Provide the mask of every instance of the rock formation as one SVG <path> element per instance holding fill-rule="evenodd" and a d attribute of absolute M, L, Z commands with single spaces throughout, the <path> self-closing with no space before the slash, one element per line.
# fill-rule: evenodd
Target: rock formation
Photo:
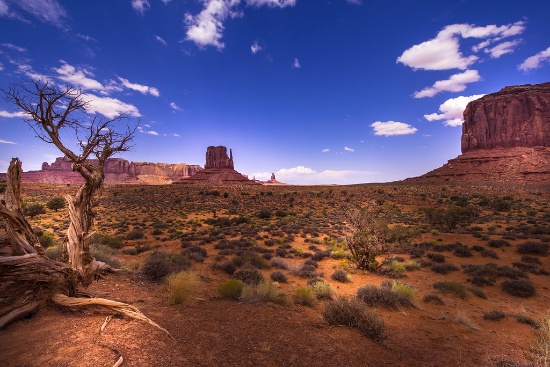
<path fill-rule="evenodd" d="M 277 180 L 274 173 L 272 173 L 271 178 L 268 180 L 264 182 L 261 182 L 262 184 L 267 185 L 288 185 L 285 183 L 281 182 Z"/>
<path fill-rule="evenodd" d="M 536 85 L 526 85 L 506 87 L 497 93 L 490 94 L 469 103 L 464 112 L 464 122 L 462 129 L 461 149 L 463 153 L 474 150 L 483 149 L 520 147 L 550 146 L 550 82 Z"/>
<path fill-rule="evenodd" d="M 234 169 L 232 150 L 230 150 L 230 156 L 228 156 L 226 147 L 222 146 L 208 146 L 206 153 L 206 158 L 205 169 L 198 172 L 190 177 L 185 178 L 173 183 L 180 184 L 193 184 L 216 185 L 256 185 L 258 183 L 241 174 Z"/>
<path fill-rule="evenodd" d="M 532 183 L 548 184 L 550 180 L 550 82 L 536 85 L 526 85 L 506 87 L 496 93 L 489 94 L 468 104 L 464 112 L 464 121 L 461 142 L 462 154 L 456 158 L 449 160 L 447 164 L 420 177 L 406 179 L 410 182 L 426 182 L 430 183 L 453 182 L 487 182 Z"/>
<path fill-rule="evenodd" d="M 105 184 L 169 184 L 182 178 L 190 176 L 203 169 L 197 165 L 156 163 L 144 162 L 130 162 L 124 159 L 118 158 L 111 158 L 106 161 L 105 170 Z M 56 183 L 75 184 L 83 183 L 83 179 L 81 175 L 72 171 L 72 163 L 64 157 L 58 157 L 52 164 L 43 163 L 41 171 L 29 171 L 22 174 L 22 182 Z"/>

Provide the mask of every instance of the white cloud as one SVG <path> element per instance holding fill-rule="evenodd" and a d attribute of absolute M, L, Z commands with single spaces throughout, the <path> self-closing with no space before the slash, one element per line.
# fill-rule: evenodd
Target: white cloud
<path fill-rule="evenodd" d="M 166 5 L 173 0 L 160 0 Z"/>
<path fill-rule="evenodd" d="M 63 27 L 64 22 L 68 15 L 64 8 L 59 3 L 57 0 L 27 0 L 16 2 L 17 6 L 41 21 L 48 24 L 51 24 L 59 28 Z"/>
<path fill-rule="evenodd" d="M 429 121 L 445 120 L 444 123 L 446 126 L 450 126 L 454 127 L 462 125 L 463 121 L 463 113 L 466 107 L 469 102 L 480 98 L 484 96 L 484 94 L 479 94 L 481 95 L 462 96 L 450 99 L 441 104 L 439 108 L 439 113 L 434 113 L 423 116 Z"/>
<path fill-rule="evenodd" d="M 134 10 L 142 15 L 144 14 L 144 12 L 150 9 L 150 4 L 148 0 L 132 0 L 132 4 L 131 2 L 132 7 Z"/>
<path fill-rule="evenodd" d="M 4 0 L 0 0 L 0 16 L 8 16 L 9 12 L 9 10 L 8 6 Z"/>
<path fill-rule="evenodd" d="M 348 3 L 354 5 L 360 5 L 362 4 L 361 0 L 347 0 Z"/>
<path fill-rule="evenodd" d="M 345 148 L 344 146 L 344 150 L 350 152 L 354 152 L 354 149 L 352 148 L 350 148 L 346 146 Z"/>
<path fill-rule="evenodd" d="M 160 135 L 155 131 L 150 130 L 152 131 L 147 131 L 147 134 L 156 136 Z"/>
<path fill-rule="evenodd" d="M 13 144 L 13 145 L 17 144 L 17 143 L 1 139 L 0 140 L 0 144 Z"/>
<path fill-rule="evenodd" d="M 34 71 L 30 65 L 26 64 L 17 64 L 18 70 L 18 72 L 22 73 L 31 79 L 37 81 L 48 82 L 52 82 L 52 80 L 47 76 Z"/>
<path fill-rule="evenodd" d="M 528 58 L 521 64 L 518 67 L 519 70 L 526 71 L 539 68 L 543 62 L 547 62 L 550 63 L 550 47 L 547 48 L 547 49 L 540 52 Z"/>
<path fill-rule="evenodd" d="M 517 45 L 521 43 L 521 40 L 517 40 L 513 41 L 509 41 L 503 42 L 489 49 L 484 49 L 484 52 L 490 54 L 491 58 L 498 58 L 505 54 L 512 53 Z"/>
<path fill-rule="evenodd" d="M 298 174 L 300 175 L 304 175 L 315 174 L 316 172 L 310 168 L 303 166 L 298 166 L 293 168 L 287 169 L 280 169 L 277 173 L 283 176 L 289 176 Z"/>
<path fill-rule="evenodd" d="M 252 55 L 253 54 L 255 54 L 262 50 L 262 48 L 256 40 L 250 47 Z"/>
<path fill-rule="evenodd" d="M 291 184 L 306 185 L 344 184 L 354 184 L 368 182 L 372 182 L 373 178 L 378 174 L 378 172 L 346 170 L 326 170 L 319 172 L 304 166 L 300 166 L 288 169 L 281 169 L 274 173 L 279 181 Z M 250 174 L 249 177 L 254 177 L 259 180 L 268 180 L 271 176 L 271 172 L 259 172 Z"/>
<path fill-rule="evenodd" d="M 187 40 L 192 40 L 198 47 L 213 46 L 219 49 L 223 49 L 224 45 L 221 40 L 224 27 L 223 22 L 227 17 L 231 11 L 230 7 L 238 4 L 241 0 L 207 0 L 205 3 L 205 8 L 195 17 L 188 13 L 184 16 L 187 27 Z"/>
<path fill-rule="evenodd" d="M 138 108 L 130 104 L 125 103 L 117 99 L 109 97 L 102 97 L 91 94 L 83 94 L 82 96 L 83 100 L 89 102 L 87 110 L 90 113 L 99 113 L 109 118 L 114 118 L 122 114 L 125 114 L 132 117 L 141 117 Z"/>
<path fill-rule="evenodd" d="M 126 79 L 121 77 L 117 77 L 123 85 L 125 87 L 139 92 L 143 94 L 148 94 L 152 95 L 156 97 L 160 96 L 160 94 L 157 88 L 133 83 L 129 82 L 130 81 Z"/>
<path fill-rule="evenodd" d="M 77 38 L 78 37 L 84 40 L 90 42 L 88 41 L 92 41 L 96 42 L 98 41 L 94 38 L 90 36 L 82 34 L 77 34 Z"/>
<path fill-rule="evenodd" d="M 165 46 L 167 46 L 167 42 L 161 37 L 157 35 L 155 35 L 155 39 L 160 43 Z"/>
<path fill-rule="evenodd" d="M 23 112 L 9 112 L 1 110 L 0 111 L 0 117 L 9 118 L 20 118 L 28 116 Z"/>
<path fill-rule="evenodd" d="M 4 69 L 4 67 L 2 63 L 0 61 L 0 71 L 3 71 Z"/>
<path fill-rule="evenodd" d="M 180 111 L 181 109 L 180 107 L 173 102 L 170 102 L 170 107 L 176 111 Z"/>
<path fill-rule="evenodd" d="M 180 135 L 176 133 L 172 133 L 174 134 L 171 134 L 171 136 L 178 138 L 180 137 Z"/>
<path fill-rule="evenodd" d="M 300 69 L 301 67 L 301 65 L 298 59 L 296 58 L 295 58 L 292 66 L 293 68 Z"/>
<path fill-rule="evenodd" d="M 466 84 L 474 82 L 479 81 L 481 78 L 477 70 L 466 70 L 465 72 L 453 75 L 447 80 L 438 81 L 431 87 L 426 88 L 421 91 L 414 93 L 414 98 L 432 97 L 441 92 L 445 91 L 454 92 L 458 92 L 462 91 L 466 88 Z"/>
<path fill-rule="evenodd" d="M 414 69 L 435 70 L 445 70 L 458 68 L 464 70 L 474 63 L 480 58 L 474 55 L 465 56 L 460 49 L 460 38 L 474 38 L 487 39 L 486 41 L 473 47 L 472 51 L 476 52 L 492 43 L 500 40 L 506 37 L 514 36 L 522 33 L 525 29 L 524 22 L 520 21 L 515 23 L 501 26 L 491 25 L 483 27 L 478 27 L 467 24 L 455 24 L 447 26 L 440 31 L 435 38 L 413 46 L 405 51 L 396 61 Z"/>
<path fill-rule="evenodd" d="M 385 122 L 377 121 L 370 125 L 373 129 L 375 135 L 382 136 L 387 136 L 385 137 L 392 136 L 401 135 L 414 134 L 417 130 L 416 128 L 408 124 L 400 122 L 390 121 Z"/>
<path fill-rule="evenodd" d="M 296 4 L 296 0 L 245 0 L 248 5 L 260 7 L 262 6 L 277 7 L 283 8 L 287 6 L 293 6 Z"/>
<path fill-rule="evenodd" d="M 330 152 L 330 149 L 326 148 L 322 150 L 323 153 Z"/>
<path fill-rule="evenodd" d="M 101 91 L 105 89 L 103 85 L 99 82 L 95 80 L 90 78 L 94 74 L 85 69 L 78 69 L 73 66 L 61 61 L 62 63 L 61 67 L 53 69 L 59 74 L 58 78 L 70 84 L 71 86 L 84 89 Z"/>
<path fill-rule="evenodd" d="M 26 48 L 14 45 L 15 44 L 7 43 L 2 43 L 2 46 L 15 50 L 19 52 L 25 52 L 26 50 Z"/>

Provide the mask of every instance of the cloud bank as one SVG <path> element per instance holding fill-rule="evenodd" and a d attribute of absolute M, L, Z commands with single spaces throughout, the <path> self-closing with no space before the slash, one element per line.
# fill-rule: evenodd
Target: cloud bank
<path fill-rule="evenodd" d="M 441 104 L 439 108 L 439 113 L 435 113 L 424 115 L 425 119 L 429 121 L 435 121 L 444 120 L 444 125 L 454 127 L 462 125 L 463 121 L 463 113 L 466 107 L 469 102 L 480 98 L 484 96 L 484 94 L 467 96 L 462 96 L 450 99 Z"/>

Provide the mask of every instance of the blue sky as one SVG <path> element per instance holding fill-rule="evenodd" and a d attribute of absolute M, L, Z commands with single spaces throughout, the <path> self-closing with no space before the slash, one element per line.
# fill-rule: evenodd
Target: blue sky
<path fill-rule="evenodd" d="M 92 106 L 89 112 L 111 117 L 124 111 L 141 122 L 132 151 L 121 156 L 129 161 L 204 164 L 207 145 L 223 145 L 233 149 L 237 171 L 264 180 L 274 171 L 279 181 L 298 184 L 344 184 L 393 181 L 419 175 L 438 167 L 460 154 L 461 114 L 468 101 L 510 85 L 550 82 L 550 1 L 474 0 L 453 1 L 281 0 L 115 0 L 75 1 L 61 0 L 0 0 L 0 86 L 31 79 L 42 79 L 61 87 L 69 85 L 82 89 Z M 21 158 L 24 171 L 33 170 L 61 155 L 56 148 L 37 139 L 12 106 L 0 99 L 0 171 L 5 171 L 11 157 Z"/>

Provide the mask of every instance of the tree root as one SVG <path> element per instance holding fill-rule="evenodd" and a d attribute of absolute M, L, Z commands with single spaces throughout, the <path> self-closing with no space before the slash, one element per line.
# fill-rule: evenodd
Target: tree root
<path fill-rule="evenodd" d="M 114 311 L 135 319 L 145 322 L 163 331 L 171 338 L 175 340 L 171 334 L 165 329 L 144 315 L 140 310 L 133 306 L 125 303 L 110 300 L 101 298 L 89 298 L 69 297 L 59 293 L 52 296 L 51 299 L 55 304 L 72 308 L 79 307 L 94 306 L 92 305 L 102 306 Z"/>

